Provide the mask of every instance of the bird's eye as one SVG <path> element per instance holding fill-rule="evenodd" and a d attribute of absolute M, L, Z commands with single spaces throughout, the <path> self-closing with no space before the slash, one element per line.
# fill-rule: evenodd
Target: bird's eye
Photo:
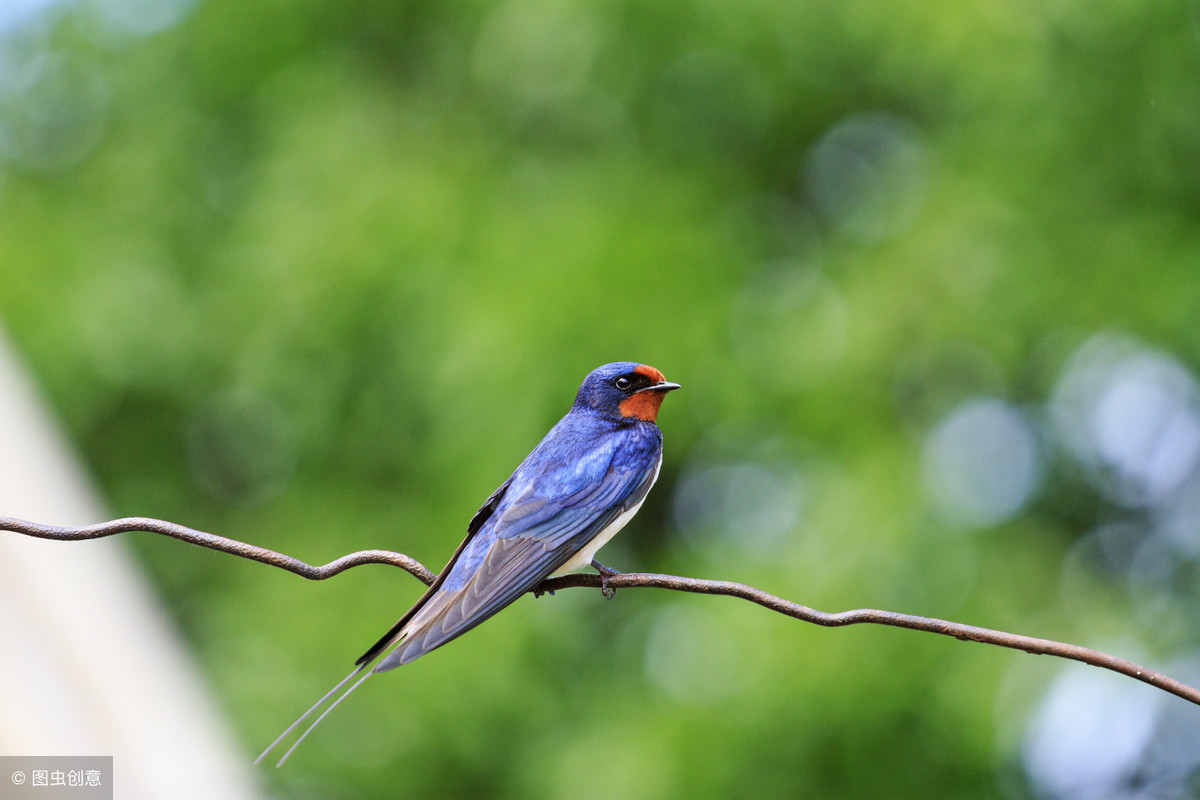
<path fill-rule="evenodd" d="M 623 376 L 614 379 L 614 386 L 621 391 L 626 391 L 631 388 L 632 384 L 631 380 Z"/>

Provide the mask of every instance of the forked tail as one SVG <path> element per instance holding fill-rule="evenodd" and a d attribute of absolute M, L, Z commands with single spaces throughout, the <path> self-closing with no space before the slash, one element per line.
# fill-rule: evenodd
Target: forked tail
<path fill-rule="evenodd" d="M 370 662 L 359 665 L 295 721 L 255 759 L 256 766 L 298 727 L 349 682 L 361 673 L 365 673 L 347 689 L 335 698 L 315 719 L 292 744 L 276 764 L 277 768 L 281 766 L 296 748 L 328 714 L 371 675 Z"/>

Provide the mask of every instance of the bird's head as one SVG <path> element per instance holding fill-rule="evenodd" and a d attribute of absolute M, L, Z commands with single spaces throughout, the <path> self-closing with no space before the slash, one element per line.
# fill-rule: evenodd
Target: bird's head
<path fill-rule="evenodd" d="M 635 362 L 618 362 L 602 366 L 591 372 L 584 381 L 575 400 L 575 407 L 593 410 L 605 417 L 617 421 L 640 420 L 654 422 L 667 392 L 680 388 L 679 384 L 666 381 L 662 373 L 653 367 Z"/>

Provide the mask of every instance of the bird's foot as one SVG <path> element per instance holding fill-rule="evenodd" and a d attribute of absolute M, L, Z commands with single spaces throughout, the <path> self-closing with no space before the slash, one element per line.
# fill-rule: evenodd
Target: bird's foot
<path fill-rule="evenodd" d="M 612 577 L 622 575 L 620 571 L 608 567 L 593 559 L 590 565 L 597 570 L 601 578 L 601 587 L 602 595 L 607 599 L 613 599 L 616 594 L 616 588 L 608 585 L 608 579 Z"/>
<path fill-rule="evenodd" d="M 554 596 L 554 591 L 544 589 L 536 588 L 532 591 L 536 599 L 538 599 L 545 594 L 552 596 Z"/>

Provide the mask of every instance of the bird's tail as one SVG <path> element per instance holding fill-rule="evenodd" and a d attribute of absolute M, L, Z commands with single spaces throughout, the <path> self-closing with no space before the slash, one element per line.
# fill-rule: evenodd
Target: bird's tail
<path fill-rule="evenodd" d="M 307 719 L 324 706 L 332 698 L 332 702 L 317 716 L 291 745 L 277 763 L 276 768 L 281 767 L 295 749 L 329 713 L 372 674 L 369 663 L 362 663 L 336 685 L 294 722 L 257 757 L 254 763 L 258 764 L 274 749 L 278 746 Z M 339 694 L 340 689 L 360 674 L 362 675 L 347 689 Z"/>
<path fill-rule="evenodd" d="M 258 764 L 307 719 L 320 709 L 320 713 L 292 744 L 277 763 L 277 768 L 283 764 L 304 738 L 338 705 L 373 673 L 388 670 L 400 665 L 400 660 L 387 658 L 399 644 L 407 639 L 409 632 L 406 628 L 412 619 L 439 590 L 443 581 L 470 538 L 469 536 L 460 546 L 447 566 L 416 603 L 365 653 L 356 661 L 355 669 L 328 692 L 293 723 L 257 757 L 254 763 Z M 348 689 L 338 694 L 343 687 L 358 676 Z"/>

